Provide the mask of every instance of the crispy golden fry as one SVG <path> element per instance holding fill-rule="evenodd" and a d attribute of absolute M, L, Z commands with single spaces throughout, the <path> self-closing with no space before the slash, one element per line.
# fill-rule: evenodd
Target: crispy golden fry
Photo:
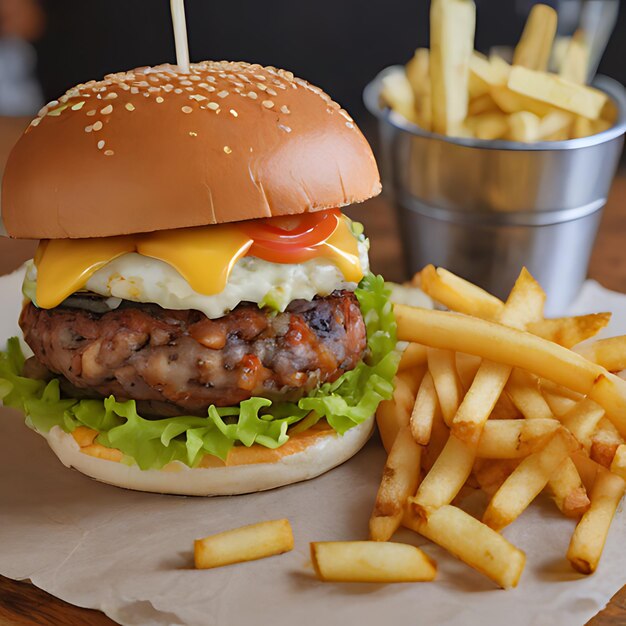
<path fill-rule="evenodd" d="M 517 585 L 525 564 L 525 554 L 497 533 L 457 507 L 446 505 L 438 509 L 431 511 L 425 519 L 406 514 L 403 519 L 404 526 L 422 535 L 443 548 L 470 566 L 488 577 L 502 588 L 513 588 Z"/>
<path fill-rule="evenodd" d="M 468 96 L 469 64 L 473 49 L 475 25 L 475 6 L 473 0 L 433 0 L 430 9 L 430 71 L 432 102 L 432 130 L 442 134 L 455 134 L 467 115 Z"/>
<path fill-rule="evenodd" d="M 503 390 L 511 371 L 509 366 L 484 360 L 478 370 L 471 386 L 467 392 L 455 415 L 451 425 L 452 433 L 458 438 L 475 447 L 478 443 L 483 427 L 493 410 Z"/>
<path fill-rule="evenodd" d="M 456 368 L 455 356 L 453 352 L 429 348 L 427 351 L 428 367 L 429 371 L 432 377 L 445 423 L 449 425 L 454 417 L 462 398 L 463 392 Z"/>
<path fill-rule="evenodd" d="M 540 384 L 542 391 L 549 391 L 570 399 L 575 402 L 579 402 L 585 398 L 584 394 L 573 390 L 565 386 L 556 383 L 545 378 L 540 380 Z"/>
<path fill-rule="evenodd" d="M 418 444 L 425 445 L 429 444 L 434 421 L 440 412 L 439 403 L 432 376 L 428 371 L 422 380 L 410 418 L 410 427 L 413 438 Z"/>
<path fill-rule="evenodd" d="M 283 553 L 293 549 L 294 541 L 292 530 L 289 521 L 285 519 L 258 523 L 219 533 L 194 542 L 194 560 L 196 569 L 208 569 L 241 562 L 255 560 Z"/>
<path fill-rule="evenodd" d="M 587 454 L 581 450 L 572 454 L 570 457 L 576 467 L 587 493 L 592 491 L 598 471 L 601 466 L 589 458 Z"/>
<path fill-rule="evenodd" d="M 415 104 L 412 88 L 404 72 L 398 71 L 386 75 L 383 79 L 381 92 L 380 96 L 383 103 L 401 115 L 410 122 L 416 123 Z"/>
<path fill-rule="evenodd" d="M 551 105 L 513 91 L 506 85 L 496 85 L 490 88 L 490 94 L 501 111 L 508 114 L 512 114 L 523 111 L 530 112 L 540 117 L 547 115 L 555 110 Z"/>
<path fill-rule="evenodd" d="M 542 318 L 546 297 L 545 293 L 541 287 L 525 267 L 523 267 L 508 297 L 504 308 L 499 318 L 499 322 L 506 326 L 519 329 L 523 329 L 530 323 Z"/>
<path fill-rule="evenodd" d="M 470 388 L 483 359 L 475 356 L 461 353 L 456 353 L 455 357 L 456 361 L 456 367 L 462 385 L 465 390 Z"/>
<path fill-rule="evenodd" d="M 562 78 L 581 85 L 586 83 L 589 58 L 589 47 L 586 40 L 584 31 L 578 30 L 570 39 L 560 66 L 559 73 Z"/>
<path fill-rule="evenodd" d="M 398 336 L 401 340 L 418 342 L 435 348 L 453 350 L 477 355 L 483 358 L 528 370 L 542 377 L 548 378 L 577 392 L 587 394 L 604 408 L 611 420 L 621 432 L 626 433 L 626 381 L 622 380 L 577 354 L 558 345 L 531 334 L 484 320 L 449 312 L 419 309 L 396 305 L 394 309 L 398 325 Z"/>
<path fill-rule="evenodd" d="M 598 423 L 598 427 L 591 437 L 590 458 L 606 468 L 610 468 L 619 446 L 625 442 L 613 424 L 605 418 L 601 418 Z"/>
<path fill-rule="evenodd" d="M 578 518 L 588 510 L 590 503 L 587 493 L 577 469 L 571 458 L 567 458 L 561 465 L 551 478 L 548 484 L 553 494 L 555 502 L 560 511 L 568 517 Z"/>
<path fill-rule="evenodd" d="M 420 485 L 414 497 L 409 497 L 408 501 L 414 513 L 421 516 L 427 516 L 431 511 L 451 502 L 459 492 L 468 478 L 472 470 L 476 449 L 452 435 L 450 435 L 442 451 Z"/>
<path fill-rule="evenodd" d="M 539 418 L 532 420 L 522 420 L 518 419 L 488 420 L 484 426 L 477 450 L 477 457 L 491 459 L 502 459 L 523 458 L 543 447 L 560 426 L 559 421 L 554 419 Z"/>
<path fill-rule="evenodd" d="M 513 64 L 536 70 L 546 71 L 556 32 L 558 19 L 556 11 L 547 5 L 537 4 L 532 8 L 528 17 L 520 40 L 515 49 L 513 60 Z"/>
<path fill-rule="evenodd" d="M 500 530 L 515 520 L 544 488 L 552 476 L 563 462 L 575 448 L 570 437 L 564 429 L 559 429 L 542 450 L 531 455 L 522 461 L 494 495 L 483 516 L 483 522 L 495 530 Z"/>
<path fill-rule="evenodd" d="M 574 408 L 578 402 L 555 392 L 547 390 L 543 390 L 542 393 L 551 411 L 555 417 L 560 417 L 564 415 Z"/>
<path fill-rule="evenodd" d="M 611 318 L 611 313 L 596 313 L 582 316 L 549 319 L 545 319 L 529 324 L 528 331 L 565 347 L 570 348 L 594 336 L 608 324 Z M 626 349 L 626 338 L 625 336 L 624 346 Z"/>
<path fill-rule="evenodd" d="M 450 432 L 443 419 L 440 408 L 435 412 L 429 443 L 422 451 L 422 467 L 425 473 L 429 472 L 432 467 L 440 455 L 448 440 Z"/>
<path fill-rule="evenodd" d="M 414 57 L 406 64 L 406 74 L 414 94 L 415 112 L 418 125 L 426 130 L 431 130 L 432 122 L 432 98 L 430 76 L 430 51 L 426 48 L 420 48 L 415 51 Z"/>
<path fill-rule="evenodd" d="M 415 493 L 419 481 L 420 469 L 421 448 L 414 440 L 408 425 L 399 432 L 393 444 L 385 465 L 374 508 L 369 524 L 370 538 L 375 541 L 388 541 L 399 527 L 407 497 Z"/>
<path fill-rule="evenodd" d="M 578 347 L 576 350 L 586 358 L 602 366 L 612 372 L 617 372 L 626 369 L 626 335 L 605 339 L 601 339 L 587 345 Z"/>
<path fill-rule="evenodd" d="M 436 563 L 418 548 L 407 544 L 384 542 L 360 541 L 338 542 L 314 542 L 310 544 L 312 562 L 317 576 L 320 580 L 330 582 L 366 582 L 383 583 L 433 581 L 436 575 Z"/>
<path fill-rule="evenodd" d="M 426 363 L 427 359 L 427 354 L 426 347 L 419 344 L 411 343 L 407 347 L 402 354 L 398 370 L 400 372 Z"/>
<path fill-rule="evenodd" d="M 382 401 L 379 405 L 376 414 L 376 420 L 378 428 L 385 450 L 389 452 L 397 435 L 400 430 L 409 424 L 410 415 L 414 402 L 414 397 L 410 387 L 405 381 L 396 376 L 394 379 L 394 393 L 391 400 Z"/>
<path fill-rule="evenodd" d="M 508 138 L 511 140 L 529 143 L 538 141 L 540 133 L 541 118 L 537 115 L 529 111 L 517 111 L 510 114 L 508 122 L 509 128 L 509 133 Z"/>
<path fill-rule="evenodd" d="M 433 299 L 453 311 L 467 314 L 490 320 L 497 319 L 504 306 L 503 302 L 482 289 L 442 268 L 436 268 L 429 264 L 420 272 L 420 281 L 422 289 Z"/>
<path fill-rule="evenodd" d="M 587 452 L 591 451 L 592 437 L 605 413 L 604 409 L 591 399 L 584 399 L 574 405 L 572 409 L 560 417 L 561 422 L 574 436 Z"/>
<path fill-rule="evenodd" d="M 543 395 L 541 394 L 539 381 L 537 377 L 526 371 L 515 368 L 512 373 L 506 387 L 506 392 L 513 403 L 523 416 L 528 419 L 547 418 L 552 418 L 553 414 Z"/>
<path fill-rule="evenodd" d="M 618 505 L 624 493 L 626 484 L 622 478 L 606 470 L 601 469 L 595 481 L 591 496 L 591 504 L 589 510 L 583 515 L 574 532 L 567 553 L 567 557 L 573 568 L 584 574 L 592 574 L 596 569 L 606 541 L 610 525 Z"/>
<path fill-rule="evenodd" d="M 590 119 L 599 119 L 608 96 L 602 91 L 568 81 L 558 76 L 514 65 L 510 73 L 507 86 L 513 92 Z"/>

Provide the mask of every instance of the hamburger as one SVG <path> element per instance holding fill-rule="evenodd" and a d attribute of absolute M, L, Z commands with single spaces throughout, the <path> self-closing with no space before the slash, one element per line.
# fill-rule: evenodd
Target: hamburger
<path fill-rule="evenodd" d="M 2 185 L 3 222 L 10 237 L 40 240 L 34 259 L 27 264 L 23 286 L 24 306 L 19 320 L 24 342 L 13 337 L 0 357 L 0 399 L 25 413 L 27 425 L 45 437 L 62 462 L 98 480 L 136 490 L 195 495 L 235 494 L 267 489 L 317 476 L 353 456 L 370 436 L 378 402 L 391 397 L 397 362 L 395 324 L 383 279 L 369 273 L 368 242 L 361 227 L 340 210 L 380 193 L 379 175 L 371 149 L 351 117 L 323 91 L 283 70 L 244 63 L 205 62 L 191 65 L 188 74 L 171 65 L 140 68 L 76 86 L 41 110 L 10 153 Z"/>

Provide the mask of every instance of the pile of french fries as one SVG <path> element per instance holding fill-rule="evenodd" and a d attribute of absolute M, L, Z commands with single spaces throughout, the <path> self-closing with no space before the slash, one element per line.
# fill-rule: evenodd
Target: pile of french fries
<path fill-rule="evenodd" d="M 371 540 L 387 542 L 401 525 L 433 541 L 504 588 L 516 587 L 525 564 L 524 553 L 504 538 L 499 532 L 517 519 L 540 493 L 547 492 L 563 515 L 577 520 L 566 556 L 574 569 L 586 575 L 596 571 L 613 516 L 626 488 L 626 381 L 612 373 L 626 369 L 626 337 L 599 340 L 574 351 L 578 344 L 592 337 L 609 323 L 610 314 L 604 313 L 556 319 L 544 319 L 545 293 L 527 270 L 523 270 L 505 303 L 444 269 L 427 266 L 412 281 L 447 310 L 431 310 L 395 304 L 399 340 L 410 342 L 402 357 L 393 399 L 380 404 L 376 420 L 388 456 L 369 526 Z M 481 521 L 463 510 L 464 497 L 480 488 L 488 497 Z"/>
<path fill-rule="evenodd" d="M 426 130 L 449 136 L 472 137 L 487 140 L 504 139 L 522 142 L 554 141 L 585 137 L 611 128 L 615 120 L 615 105 L 604 92 L 585 85 L 589 55 L 584 32 L 580 30 L 563 45 L 555 47 L 558 55 L 552 54 L 557 26 L 557 14 L 553 8 L 540 4 L 533 6 L 519 42 L 515 49 L 511 64 L 496 54 L 486 56 L 474 50 L 476 12 L 473 0 L 432 0 L 430 18 L 430 49 L 419 48 L 403 70 L 384 76 L 381 100 L 405 118 Z M 558 73 L 548 73 L 547 68 L 551 57 L 557 57 Z"/>

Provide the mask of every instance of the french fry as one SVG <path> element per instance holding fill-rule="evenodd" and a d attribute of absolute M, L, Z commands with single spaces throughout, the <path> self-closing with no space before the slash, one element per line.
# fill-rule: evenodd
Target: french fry
<path fill-rule="evenodd" d="M 514 65 L 510 73 L 507 86 L 513 92 L 590 119 L 596 119 L 600 117 L 603 108 L 607 100 L 607 95 L 602 91 L 568 81 L 558 76 Z"/>
<path fill-rule="evenodd" d="M 553 8 L 542 4 L 535 4 L 531 10 L 526 23 L 520 40 L 514 51 L 513 64 L 527 68 L 546 71 L 557 27 L 557 13 Z"/>
<path fill-rule="evenodd" d="M 552 418 L 553 414 L 549 406 L 540 390 L 539 380 L 533 375 L 526 371 L 515 368 L 512 373 L 506 387 L 506 391 L 513 403 L 523 416 L 528 419 L 547 418 Z"/>
<path fill-rule="evenodd" d="M 405 68 L 407 77 L 412 88 L 414 96 L 415 112 L 419 126 L 426 130 L 431 130 L 432 122 L 432 100 L 430 78 L 430 51 L 426 48 L 418 48 L 411 60 L 407 63 Z"/>
<path fill-rule="evenodd" d="M 483 522 L 495 530 L 500 530 L 515 520 L 528 506 L 546 485 L 553 474 L 574 449 L 572 439 L 564 429 L 560 429 L 546 445 L 542 450 L 526 457 L 505 481 L 492 498 L 483 516 Z"/>
<path fill-rule="evenodd" d="M 498 112 L 498 108 L 495 102 L 489 93 L 484 93 L 484 94 L 474 98 L 469 102 L 468 109 L 468 117 L 479 115 L 485 113 L 491 113 Z"/>
<path fill-rule="evenodd" d="M 409 424 L 410 415 L 414 402 L 414 397 L 410 387 L 405 381 L 396 376 L 394 379 L 394 391 L 392 399 L 383 401 L 380 403 L 376 412 L 376 421 L 383 445 L 386 451 L 389 452 L 397 435 L 400 430 Z"/>
<path fill-rule="evenodd" d="M 570 130 L 574 120 L 574 116 L 564 111 L 552 111 L 545 115 L 540 122 L 538 136 L 538 140 L 551 141 L 560 141 L 568 139 L 570 134 Z"/>
<path fill-rule="evenodd" d="M 576 404 L 566 413 L 559 418 L 561 422 L 574 436 L 588 453 L 592 445 L 592 437 L 605 413 L 604 409 L 592 400 L 585 398 Z"/>
<path fill-rule="evenodd" d="M 456 367 L 462 385 L 465 390 L 470 388 L 482 361 L 480 358 L 472 355 L 456 353 L 455 357 L 456 361 Z"/>
<path fill-rule="evenodd" d="M 413 343 L 408 345 L 402 354 L 398 369 L 399 372 L 419 366 L 426 363 L 427 359 L 427 354 L 426 347 L 418 344 Z"/>
<path fill-rule="evenodd" d="M 613 424 L 605 418 L 601 418 L 598 423 L 598 427 L 591 437 L 590 458 L 599 464 L 607 468 L 611 467 L 613 461 L 616 453 L 619 447 L 624 441 Z"/>
<path fill-rule="evenodd" d="M 510 114 L 508 122 L 509 132 L 508 138 L 515 141 L 530 143 L 539 140 L 541 117 L 529 111 L 517 111 Z"/>
<path fill-rule="evenodd" d="M 614 372 L 621 371 L 626 369 L 626 335 L 605 339 L 601 339 L 576 349 L 581 354 L 586 358 L 600 365 L 609 371 Z"/>
<path fill-rule="evenodd" d="M 580 343 L 594 336 L 601 330 L 607 326 L 611 318 L 611 313 L 597 313 L 581 316 L 539 320 L 528 325 L 527 330 L 534 334 L 559 344 L 567 348 L 571 348 Z M 623 347 L 626 352 L 626 337 L 624 337 Z M 605 363 L 600 364 L 606 367 Z"/>
<path fill-rule="evenodd" d="M 388 541 L 399 527 L 407 497 L 415 493 L 419 481 L 421 449 L 414 439 L 408 426 L 399 432 L 393 444 L 385 465 L 374 508 L 369 522 L 370 538 L 375 541 Z"/>
<path fill-rule="evenodd" d="M 570 457 L 576 467 L 587 493 L 591 493 L 598 472 L 601 466 L 589 458 L 587 454 L 581 450 L 573 453 Z"/>
<path fill-rule="evenodd" d="M 427 372 L 422 380 L 410 418 L 410 429 L 415 442 L 421 445 L 428 445 L 431 435 L 434 421 L 440 412 L 439 403 L 433 379 L 431 373 Z"/>
<path fill-rule="evenodd" d="M 460 403 L 462 395 L 462 389 L 456 368 L 455 356 L 453 352 L 430 348 L 427 350 L 428 368 L 432 377 L 445 423 L 449 425 L 452 421 Z"/>
<path fill-rule="evenodd" d="M 455 134 L 467 115 L 468 97 L 469 64 L 473 49 L 475 25 L 475 6 L 473 0 L 432 0 L 430 12 L 430 70 L 432 101 L 432 128 L 435 132 L 443 134 Z"/>
<path fill-rule="evenodd" d="M 626 381 L 622 380 L 581 356 L 558 345 L 526 332 L 504 326 L 485 320 L 443 311 L 419 309 L 396 305 L 394 309 L 398 325 L 398 336 L 401 340 L 416 342 L 444 350 L 455 350 L 476 355 L 486 359 L 525 369 L 580 393 L 587 394 L 605 408 L 607 415 L 620 432 L 626 433 Z"/>
<path fill-rule="evenodd" d="M 572 82 L 585 85 L 586 81 L 589 59 L 589 48 L 586 42 L 584 31 L 578 30 L 569 41 L 559 70 L 559 75 L 563 78 Z"/>
<path fill-rule="evenodd" d="M 490 88 L 490 94 L 501 111 L 508 114 L 524 111 L 530 112 L 540 117 L 544 116 L 555 110 L 553 106 L 513 91 L 506 85 L 496 85 Z"/>
<path fill-rule="evenodd" d="M 473 474 L 479 486 L 487 495 L 492 496 L 498 491 L 504 482 L 516 468 L 520 463 L 522 459 L 482 459 L 478 458 L 473 469 Z"/>
<path fill-rule="evenodd" d="M 294 541 L 292 530 L 289 521 L 284 519 L 254 524 L 216 534 L 194 542 L 194 560 L 196 569 L 208 569 L 241 562 L 255 560 L 283 553 L 293 549 Z"/>
<path fill-rule="evenodd" d="M 525 554 L 497 533 L 457 507 L 446 505 L 433 511 L 425 518 L 416 517 L 407 512 L 403 519 L 403 525 L 429 539 L 489 578 L 502 588 L 513 588 L 517 585 L 525 564 Z"/>
<path fill-rule="evenodd" d="M 509 124 L 507 116 L 501 112 L 498 111 L 494 112 L 488 112 L 473 116 L 467 117 L 465 121 L 466 126 L 476 138 L 487 140 L 492 140 L 504 138 L 509 133 Z"/>
<path fill-rule="evenodd" d="M 433 510 L 450 503 L 460 491 L 471 473 L 475 455 L 475 448 L 467 444 L 453 435 L 450 435 L 444 447 L 431 468 L 422 481 L 414 497 L 409 497 L 407 501 L 415 514 L 426 517 Z"/>
<path fill-rule="evenodd" d="M 548 485 L 553 494 L 555 502 L 560 511 L 567 517 L 578 518 L 587 511 L 590 505 L 590 501 L 575 464 L 570 458 L 566 458 L 555 473 L 550 479 Z"/>
<path fill-rule="evenodd" d="M 416 122 L 415 103 L 413 92 L 410 84 L 404 72 L 398 71 L 387 74 L 383 79 L 381 93 L 381 100 L 395 111 L 401 115 L 407 120 L 414 123 Z"/>
<path fill-rule="evenodd" d="M 489 420 L 484 426 L 477 450 L 477 457 L 489 459 L 502 459 L 523 458 L 543 447 L 560 426 L 559 421 L 554 419 L 539 418 L 532 420 L 522 420 L 518 419 L 504 420 Z"/>
<path fill-rule="evenodd" d="M 468 87 L 470 98 L 474 99 L 485 95 L 489 95 L 491 86 L 503 85 L 507 84 L 510 67 L 505 61 L 495 62 L 474 50 L 470 58 L 469 65 L 469 80 Z"/>
<path fill-rule="evenodd" d="M 597 568 L 606 540 L 610 525 L 618 505 L 623 495 L 626 484 L 622 478 L 606 470 L 601 469 L 595 481 L 591 494 L 591 504 L 589 510 L 583 515 L 574 532 L 567 553 L 567 557 L 574 569 L 584 574 L 592 574 Z"/>
<path fill-rule="evenodd" d="M 405 383 L 409 389 L 413 398 L 414 398 L 418 390 L 424 375 L 427 369 L 426 364 L 422 364 L 411 368 L 406 368 L 397 372 L 397 378 Z M 408 396 L 406 396 L 406 400 L 408 403 Z"/>
<path fill-rule="evenodd" d="M 620 444 L 617 448 L 610 466 L 610 471 L 615 474 L 616 474 L 626 481 L 626 444 Z"/>
<path fill-rule="evenodd" d="M 436 563 L 418 548 L 407 544 L 384 542 L 360 541 L 338 542 L 314 542 L 310 544 L 312 562 L 317 576 L 320 580 L 330 582 L 364 582 L 383 583 L 433 581 L 436 575 Z"/>
<path fill-rule="evenodd" d="M 497 319 L 504 306 L 503 302 L 482 289 L 442 268 L 436 268 L 432 265 L 428 265 L 419 274 L 421 287 L 431 298 L 453 311 L 463 313 L 490 320 Z"/>
<path fill-rule="evenodd" d="M 553 391 L 542 389 L 542 393 L 552 413 L 556 417 L 560 417 L 566 414 L 576 406 L 577 402 L 570 398 Z"/>
<path fill-rule="evenodd" d="M 432 427 L 429 444 L 423 448 L 422 455 L 422 467 L 425 473 L 428 473 L 439 457 L 447 442 L 450 434 L 439 409 L 435 414 Z"/>

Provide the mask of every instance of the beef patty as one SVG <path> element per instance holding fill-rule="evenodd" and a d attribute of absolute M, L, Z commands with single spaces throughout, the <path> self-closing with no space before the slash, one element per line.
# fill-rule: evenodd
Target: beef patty
<path fill-rule="evenodd" d="M 291 303 L 285 312 L 279 313 L 243 302 L 229 314 L 214 320 L 195 310 L 167 310 L 156 305 L 125 302 L 116 310 L 99 313 L 63 306 L 45 310 L 28 303 L 21 312 L 20 325 L 37 361 L 55 375 L 61 375 L 74 387 L 101 396 L 113 394 L 119 399 L 133 399 L 190 413 L 205 414 L 209 405 L 225 406 L 234 405 L 252 396 L 296 400 L 318 384 L 333 380 L 355 367 L 364 354 L 366 343 L 365 325 L 354 293 L 343 291 L 309 301 L 298 300 Z"/>

